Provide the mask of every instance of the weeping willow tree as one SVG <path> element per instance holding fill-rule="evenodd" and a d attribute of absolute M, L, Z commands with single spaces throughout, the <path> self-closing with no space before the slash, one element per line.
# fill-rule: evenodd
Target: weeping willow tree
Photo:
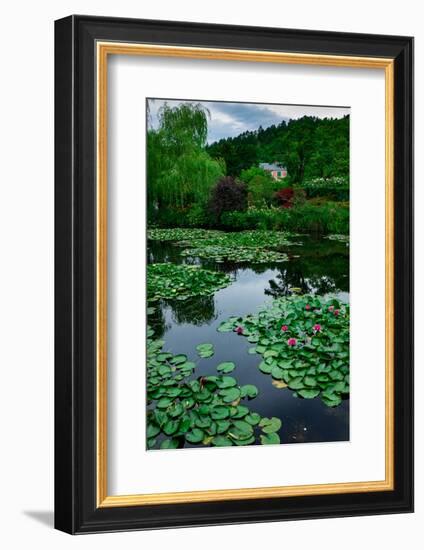
<path fill-rule="evenodd" d="M 157 129 L 149 129 L 147 136 L 147 193 L 149 210 L 166 207 L 184 207 L 194 204 L 205 204 L 208 199 L 211 187 L 225 173 L 225 164 L 221 161 L 212 159 L 205 150 L 208 128 L 209 111 L 200 104 L 185 103 L 173 108 L 165 103 L 158 112 L 159 125 Z"/>

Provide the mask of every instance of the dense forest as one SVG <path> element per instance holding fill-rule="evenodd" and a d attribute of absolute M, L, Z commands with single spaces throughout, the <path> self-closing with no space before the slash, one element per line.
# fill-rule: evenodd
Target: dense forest
<path fill-rule="evenodd" d="M 309 179 L 314 178 L 344 177 L 349 175 L 349 116 L 339 119 L 322 119 L 306 116 L 299 119 L 283 121 L 277 126 L 273 125 L 265 129 L 261 127 L 254 131 L 245 132 L 234 138 L 226 138 L 207 146 L 206 150 L 212 158 L 225 160 L 227 175 L 235 177 L 239 176 L 241 171 L 261 162 L 279 162 L 286 166 L 291 182 L 300 184 Z"/>

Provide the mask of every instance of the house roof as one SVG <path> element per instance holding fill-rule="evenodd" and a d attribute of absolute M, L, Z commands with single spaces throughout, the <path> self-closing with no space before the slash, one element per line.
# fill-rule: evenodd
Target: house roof
<path fill-rule="evenodd" d="M 276 171 L 285 170 L 285 167 L 281 165 L 274 163 L 260 163 L 259 166 L 261 168 L 264 170 L 271 171 Z"/>

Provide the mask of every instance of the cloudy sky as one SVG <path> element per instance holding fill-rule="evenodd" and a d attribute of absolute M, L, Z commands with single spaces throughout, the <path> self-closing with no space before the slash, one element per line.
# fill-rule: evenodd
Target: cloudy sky
<path fill-rule="evenodd" d="M 157 128 L 158 124 L 157 112 L 165 102 L 172 107 L 185 103 L 201 103 L 209 110 L 211 117 L 208 123 L 208 144 L 225 137 L 234 137 L 247 130 L 255 130 L 261 125 L 264 129 L 274 124 L 278 125 L 282 120 L 296 119 L 306 115 L 319 117 L 340 118 L 349 113 L 350 109 L 345 107 L 326 107 L 288 105 L 241 103 L 202 101 L 193 101 L 153 99 L 148 99 L 151 118 L 150 124 L 153 128 Z"/>

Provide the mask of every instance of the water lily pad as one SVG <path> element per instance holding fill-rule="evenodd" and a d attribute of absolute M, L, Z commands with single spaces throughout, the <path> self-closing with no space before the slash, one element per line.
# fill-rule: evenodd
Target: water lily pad
<path fill-rule="evenodd" d="M 173 400 L 169 398 L 161 398 L 163 399 L 159 399 L 156 405 L 158 409 L 164 409 L 168 407 L 168 406 L 172 404 Z"/>
<path fill-rule="evenodd" d="M 259 364 L 259 368 L 261 371 L 262 372 L 266 374 L 270 374 L 272 371 L 272 365 L 269 365 L 263 361 Z"/>
<path fill-rule="evenodd" d="M 196 349 L 198 353 L 201 358 L 208 358 L 212 356 L 213 356 L 214 352 L 213 344 L 207 343 L 203 343 L 205 344 L 200 344 L 196 346 Z"/>
<path fill-rule="evenodd" d="M 232 362 L 223 362 L 218 365 L 217 368 L 218 371 L 224 373 L 228 373 L 232 372 L 235 368 L 235 364 Z"/>
<path fill-rule="evenodd" d="M 173 438 L 174 439 L 167 439 L 162 442 L 160 446 L 161 449 L 174 449 L 178 448 L 179 444 L 179 442 L 178 440 Z"/>
<path fill-rule="evenodd" d="M 297 377 L 290 380 L 288 384 L 289 388 L 295 390 L 303 389 L 305 387 L 303 381 L 303 377 L 299 376 L 301 377 Z"/>
<path fill-rule="evenodd" d="M 147 440 L 147 447 L 148 449 L 152 449 L 155 447 L 157 440 L 155 438 L 151 438 Z"/>
<path fill-rule="evenodd" d="M 216 329 L 220 332 L 231 332 L 233 329 L 233 323 L 229 322 L 224 322 L 220 324 L 220 326 Z"/>
<path fill-rule="evenodd" d="M 245 421 L 253 426 L 255 426 L 260 423 L 261 418 L 259 414 L 254 412 L 251 413 L 246 415 L 244 418 Z"/>
<path fill-rule="evenodd" d="M 249 435 L 253 433 L 253 429 L 252 425 L 243 420 L 235 420 L 233 424 L 240 432 L 244 433 Z"/>
<path fill-rule="evenodd" d="M 260 437 L 261 444 L 265 445 L 272 444 L 280 444 L 280 438 L 278 434 L 273 432 L 274 433 L 265 434 L 261 434 Z"/>
<path fill-rule="evenodd" d="M 155 424 L 149 423 L 147 426 L 147 434 L 146 432 L 147 438 L 153 438 L 161 432 L 160 427 Z"/>
<path fill-rule="evenodd" d="M 221 378 L 217 379 L 216 383 L 217 387 L 222 389 L 232 387 L 237 385 L 237 382 L 235 378 L 228 376 L 222 376 Z"/>
<path fill-rule="evenodd" d="M 249 409 L 247 406 L 243 405 L 236 405 L 238 406 L 232 408 L 231 417 L 234 419 L 239 419 L 245 417 L 248 413 L 249 415 Z"/>
<path fill-rule="evenodd" d="M 167 435 L 172 435 L 177 432 L 179 424 L 178 420 L 171 419 L 167 422 L 166 422 L 163 428 L 163 432 Z"/>
<path fill-rule="evenodd" d="M 229 428 L 231 424 L 228 420 L 220 420 L 216 422 L 217 428 L 217 434 L 222 434 L 226 432 Z"/>
<path fill-rule="evenodd" d="M 160 362 L 162 362 L 167 361 L 167 360 L 172 358 L 172 354 L 170 353 L 160 353 L 156 356 L 156 360 Z"/>
<path fill-rule="evenodd" d="M 258 394 L 258 388 L 252 384 L 248 384 L 241 387 L 241 396 L 242 398 L 247 397 L 251 399 L 255 398 Z"/>
<path fill-rule="evenodd" d="M 279 431 L 282 425 L 281 419 L 274 417 L 271 418 L 264 418 L 260 421 L 259 425 L 264 433 L 268 434 Z"/>
<path fill-rule="evenodd" d="M 318 389 L 300 389 L 302 390 L 298 390 L 297 394 L 306 399 L 312 399 L 318 396 L 320 392 L 320 390 Z"/>
<path fill-rule="evenodd" d="M 195 428 L 189 432 L 185 434 L 185 439 L 190 443 L 199 443 L 203 440 L 204 436 L 204 431 L 198 428 Z"/>
<path fill-rule="evenodd" d="M 179 365 L 187 362 L 187 356 L 183 354 L 181 354 L 172 357 L 169 362 L 174 365 Z"/>
<path fill-rule="evenodd" d="M 271 374 L 273 378 L 279 380 L 283 379 L 284 375 L 284 371 L 278 366 L 273 366 L 271 370 Z"/>
<path fill-rule="evenodd" d="M 203 416 L 196 419 L 195 422 L 196 427 L 203 429 L 207 428 L 211 426 L 212 422 L 211 418 L 207 416 Z"/>
<path fill-rule="evenodd" d="M 235 445 L 240 446 L 250 445 L 254 443 L 255 442 L 255 438 L 253 435 L 249 437 L 242 439 L 234 439 L 234 441 Z"/>
<path fill-rule="evenodd" d="M 233 388 L 224 389 L 220 391 L 220 395 L 222 396 L 224 403 L 231 403 L 235 401 L 240 397 L 241 393 L 240 389 L 236 387 L 231 387 Z"/>
<path fill-rule="evenodd" d="M 215 446 L 232 446 L 233 444 L 231 440 L 227 437 L 220 435 L 216 435 L 212 440 L 212 444 Z"/>
<path fill-rule="evenodd" d="M 220 406 L 218 405 L 211 409 L 211 416 L 214 420 L 218 420 L 228 418 L 230 415 L 230 411 L 229 407 L 225 406 Z"/>

